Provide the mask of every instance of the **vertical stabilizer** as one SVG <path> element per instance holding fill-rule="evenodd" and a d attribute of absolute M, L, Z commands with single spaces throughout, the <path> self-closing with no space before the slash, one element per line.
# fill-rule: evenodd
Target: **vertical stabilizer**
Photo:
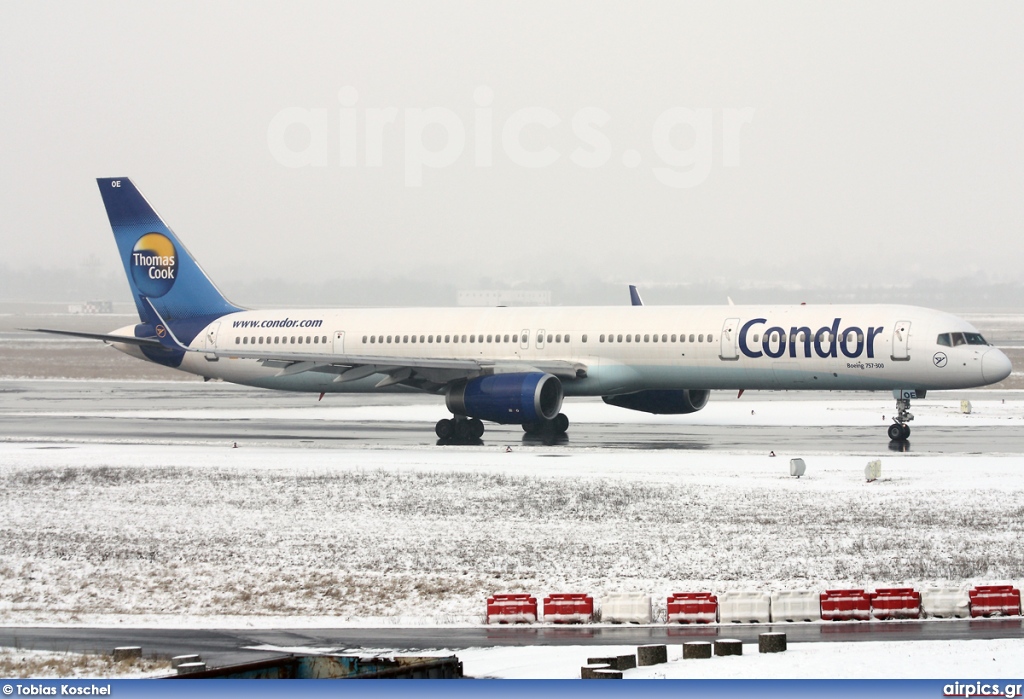
<path fill-rule="evenodd" d="M 195 320 L 223 315 L 241 310 L 224 297 L 172 231 L 159 216 L 129 178 L 98 178 L 99 188 L 140 317 L 144 322 L 151 313 L 145 301 L 149 300 L 162 317 L 169 322 Z"/>

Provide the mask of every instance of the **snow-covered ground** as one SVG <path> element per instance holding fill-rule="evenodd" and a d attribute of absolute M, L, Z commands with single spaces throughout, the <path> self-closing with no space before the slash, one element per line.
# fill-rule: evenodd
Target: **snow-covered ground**
<path fill-rule="evenodd" d="M 702 660 L 681 660 L 681 645 L 668 646 L 669 663 L 625 671 L 623 679 L 848 679 L 937 678 L 971 681 L 981 678 L 1022 678 L 1021 657 L 1024 650 L 1024 639 L 1004 640 L 829 643 L 790 644 L 786 652 L 775 654 L 758 654 L 756 644 L 744 644 L 742 656 L 714 657 Z M 557 647 L 497 648 L 460 650 L 458 654 L 467 676 L 518 679 L 563 679 L 580 678 L 580 668 L 589 658 L 635 653 L 635 646 L 561 646 Z"/>
<path fill-rule="evenodd" d="M 807 456 L 808 474 L 799 480 L 788 477 L 788 456 L 707 452 L 589 450 L 570 447 L 521 447 L 511 453 L 492 447 L 354 450 L 274 447 L 231 448 L 210 446 L 0 443 L 0 623 L 60 623 L 222 625 L 480 624 L 486 597 L 495 592 L 583 592 L 646 591 L 662 606 L 668 593 L 681 590 L 820 589 L 831 587 L 1021 582 L 1024 571 L 1024 457 L 966 455 L 930 457 L 884 453 L 881 480 L 867 484 L 863 466 L 880 453 Z M 1017 420 L 1020 403 L 984 406 L 989 419 Z M 818 406 L 793 402 L 793 415 L 811 416 Z M 870 410 L 870 401 L 853 401 L 844 410 Z M 756 403 L 756 414 L 770 413 L 775 403 Z M 962 422 L 973 418 L 949 411 L 947 418 Z"/>

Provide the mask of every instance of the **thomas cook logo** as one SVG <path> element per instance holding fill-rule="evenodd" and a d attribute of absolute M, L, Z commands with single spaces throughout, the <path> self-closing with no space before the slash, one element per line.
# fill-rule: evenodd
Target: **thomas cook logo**
<path fill-rule="evenodd" d="M 173 243 L 164 235 L 157 233 L 148 233 L 139 239 L 132 250 L 130 266 L 133 280 L 141 293 L 150 297 L 160 297 L 166 294 L 174 284 L 178 270 L 178 256 Z"/>

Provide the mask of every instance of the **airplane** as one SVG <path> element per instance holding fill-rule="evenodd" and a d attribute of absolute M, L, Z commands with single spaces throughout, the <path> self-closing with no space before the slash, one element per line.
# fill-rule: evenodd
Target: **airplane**
<path fill-rule="evenodd" d="M 97 180 L 141 322 L 105 334 L 38 329 L 42 332 L 100 340 L 129 355 L 203 377 L 261 388 L 322 394 L 408 390 L 443 396 L 452 417 L 439 419 L 434 431 L 442 444 L 479 441 L 486 422 L 521 425 L 526 434 L 562 435 L 570 425 L 562 409 L 564 397 L 599 396 L 609 405 L 655 414 L 690 414 L 705 408 L 712 390 L 760 390 L 892 391 L 898 407 L 886 434 L 895 443 L 908 441 L 911 399 L 924 398 L 929 390 L 964 389 L 997 383 L 1011 374 L 1011 361 L 966 321 L 941 311 L 906 305 L 731 305 L 662 307 L 643 306 L 634 288 L 630 307 L 358 308 L 249 310 L 228 301 L 128 177 Z"/>

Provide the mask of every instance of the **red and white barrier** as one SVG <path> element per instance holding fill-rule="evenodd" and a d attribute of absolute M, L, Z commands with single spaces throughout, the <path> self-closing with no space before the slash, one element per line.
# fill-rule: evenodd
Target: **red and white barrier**
<path fill-rule="evenodd" d="M 921 594 L 911 588 L 880 588 L 875 590 L 871 600 L 871 615 L 876 619 L 919 619 L 921 614 Z"/>
<path fill-rule="evenodd" d="M 940 618 L 966 618 L 970 616 L 970 599 L 966 588 L 940 587 L 931 587 L 921 590 L 921 609 L 924 616 Z"/>
<path fill-rule="evenodd" d="M 543 599 L 543 621 L 554 623 L 582 623 L 592 621 L 594 612 L 594 599 L 585 593 L 555 593 Z"/>
<path fill-rule="evenodd" d="M 771 594 L 771 622 L 786 622 L 813 621 L 821 620 L 820 594 L 813 591 L 779 591 Z"/>
<path fill-rule="evenodd" d="M 991 585 L 989 586 L 977 586 L 969 591 L 971 616 L 976 617 L 1001 616 L 1010 616 L 1021 615 L 1021 602 L 1020 591 L 1010 585 Z"/>
<path fill-rule="evenodd" d="M 861 589 L 847 590 L 828 590 L 820 595 L 821 618 L 826 621 L 868 620 L 871 615 L 871 594 Z"/>
<path fill-rule="evenodd" d="M 718 600 L 716 596 L 708 592 L 699 593 L 673 593 L 667 600 L 667 619 L 669 623 L 715 623 L 717 619 Z"/>
<path fill-rule="evenodd" d="M 601 599 L 601 618 L 603 622 L 618 623 L 630 623 L 647 624 L 652 622 L 653 617 L 651 596 L 644 593 L 610 593 Z"/>
<path fill-rule="evenodd" d="M 736 592 L 725 592 L 718 595 L 719 619 L 721 623 L 768 623 L 770 619 L 771 596 L 767 593 L 755 591 L 740 591 Z"/>
<path fill-rule="evenodd" d="M 496 623 L 502 624 L 509 623 L 532 623 L 537 621 L 538 615 L 538 607 L 536 598 L 527 593 L 515 593 L 511 594 L 497 594 L 487 599 L 487 623 L 491 624 Z"/>

